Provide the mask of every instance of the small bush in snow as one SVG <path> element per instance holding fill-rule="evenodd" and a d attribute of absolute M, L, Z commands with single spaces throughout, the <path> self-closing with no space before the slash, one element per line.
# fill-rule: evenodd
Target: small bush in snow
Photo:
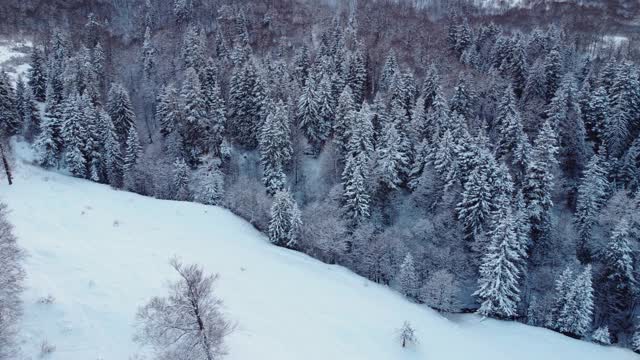
<path fill-rule="evenodd" d="M 53 295 L 49 294 L 47 296 L 39 298 L 37 301 L 40 304 L 45 304 L 47 305 L 52 304 L 55 302 L 55 298 Z"/>
<path fill-rule="evenodd" d="M 40 357 L 43 358 L 48 356 L 53 353 L 56 349 L 55 345 L 51 344 L 45 339 L 46 340 L 43 340 L 40 346 Z"/>
<path fill-rule="evenodd" d="M 608 326 L 603 326 L 595 330 L 592 336 L 592 341 L 599 344 L 605 345 L 609 345 L 611 344 L 611 340 L 609 331 Z"/>
<path fill-rule="evenodd" d="M 417 343 L 417 338 L 415 332 L 411 325 L 408 321 L 405 321 L 402 327 L 399 331 L 399 338 L 401 342 L 403 348 L 408 346 L 408 345 L 413 343 L 413 344 Z"/>

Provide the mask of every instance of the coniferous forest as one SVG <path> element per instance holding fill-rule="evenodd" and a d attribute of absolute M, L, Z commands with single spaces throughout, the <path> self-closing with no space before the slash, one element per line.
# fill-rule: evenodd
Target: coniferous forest
<path fill-rule="evenodd" d="M 640 38 L 640 7 L 633 1 L 583 1 L 517 9 L 479 8 L 465 1 L 338 1 L 141 0 L 137 1 L 5 0 L 0 5 L 1 33 L 33 39 L 29 71 L 14 84 L 6 74 L 0 76 L 0 130 L 4 147 L 16 136 L 31 144 L 39 166 L 150 197 L 222 206 L 250 222 L 276 245 L 300 251 L 329 264 L 339 264 L 364 277 L 397 290 L 412 301 L 446 313 L 477 312 L 483 316 L 522 322 L 588 341 L 610 343 L 640 351 Z"/>

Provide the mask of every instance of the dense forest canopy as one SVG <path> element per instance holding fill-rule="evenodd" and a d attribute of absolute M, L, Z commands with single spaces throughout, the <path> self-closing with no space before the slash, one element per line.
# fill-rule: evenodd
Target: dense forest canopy
<path fill-rule="evenodd" d="M 39 165 L 148 196 L 224 206 L 265 232 L 274 244 L 302 251 L 326 262 L 340 264 L 376 282 L 392 286 L 412 300 L 446 312 L 476 311 L 485 316 L 521 321 L 576 337 L 640 349 L 637 284 L 640 219 L 640 84 L 638 6 L 634 1 L 584 1 L 512 9 L 476 8 L 470 2 L 358 2 L 153 0 L 39 1 L 2 1 L 3 33 L 34 39 L 30 72 L 13 87 L 6 76 L 0 77 L 0 124 L 3 137 L 18 135 L 33 143 Z"/>

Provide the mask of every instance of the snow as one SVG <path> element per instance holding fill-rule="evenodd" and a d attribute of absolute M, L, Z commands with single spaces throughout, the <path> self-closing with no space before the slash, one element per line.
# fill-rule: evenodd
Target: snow
<path fill-rule="evenodd" d="M 4 39 L 0 39 L 0 69 L 1 69 L 7 72 L 12 82 L 15 83 L 20 75 L 24 76 L 30 67 L 28 63 L 29 59 L 29 50 L 32 46 L 31 41 L 22 41 L 18 42 Z"/>
<path fill-rule="evenodd" d="M 12 187 L 0 184 L 0 196 L 11 208 L 10 217 L 21 245 L 28 250 L 23 345 L 28 358 L 37 358 L 41 343 L 45 340 L 57 349 L 46 358 L 53 360 L 126 359 L 141 350 L 131 339 L 136 308 L 152 296 L 163 294 L 165 281 L 174 277 L 167 263 L 171 256 L 178 255 L 186 262 L 195 262 L 221 275 L 216 292 L 225 300 L 225 312 L 238 326 L 229 339 L 229 360 L 263 359 L 267 360 L 388 359 L 504 360 L 603 359 L 614 360 L 637 359 L 631 351 L 578 341 L 546 330 L 515 323 L 481 319 L 473 315 L 457 315 L 448 319 L 425 307 L 411 303 L 395 292 L 357 276 L 342 267 L 324 264 L 300 253 L 276 247 L 247 223 L 224 209 L 190 203 L 156 200 L 40 169 L 26 163 L 29 148 L 19 143 L 14 183 Z M 397 331 L 406 319 L 415 328 L 419 343 L 404 350 L 400 345 Z M 50 294 L 55 300 L 50 305 L 37 302 Z"/>

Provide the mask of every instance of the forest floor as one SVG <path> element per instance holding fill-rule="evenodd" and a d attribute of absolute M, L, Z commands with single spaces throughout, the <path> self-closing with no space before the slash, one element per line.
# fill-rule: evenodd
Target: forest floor
<path fill-rule="evenodd" d="M 615 360 L 638 359 L 632 352 L 614 347 L 606 347 L 572 339 L 548 330 L 515 323 L 481 319 L 474 315 L 459 315 L 446 318 L 425 306 L 412 303 L 388 288 L 362 278 L 339 266 L 325 264 L 300 253 L 273 246 L 248 223 L 221 208 L 190 203 L 152 199 L 32 166 L 29 148 L 25 143 L 16 143 L 15 185 L 7 187 L 5 179 L 0 186 L 0 197 L 10 208 L 9 220 L 14 224 L 19 244 L 28 251 L 24 318 L 21 344 L 27 359 L 39 359 L 43 342 L 55 346 L 55 350 L 44 357 L 54 360 L 108 360 L 141 359 L 144 353 L 132 339 L 136 309 L 152 296 L 165 294 L 165 281 L 176 278 L 167 261 L 177 255 L 186 263 L 198 263 L 208 271 L 221 274 L 215 291 L 224 301 L 226 315 L 238 326 L 228 340 L 229 351 L 228 360 L 270 359 L 277 360 L 377 359 L 506 360 L 602 359 Z M 397 331 L 407 319 L 415 327 L 419 343 L 406 348 L 400 346 Z"/>

